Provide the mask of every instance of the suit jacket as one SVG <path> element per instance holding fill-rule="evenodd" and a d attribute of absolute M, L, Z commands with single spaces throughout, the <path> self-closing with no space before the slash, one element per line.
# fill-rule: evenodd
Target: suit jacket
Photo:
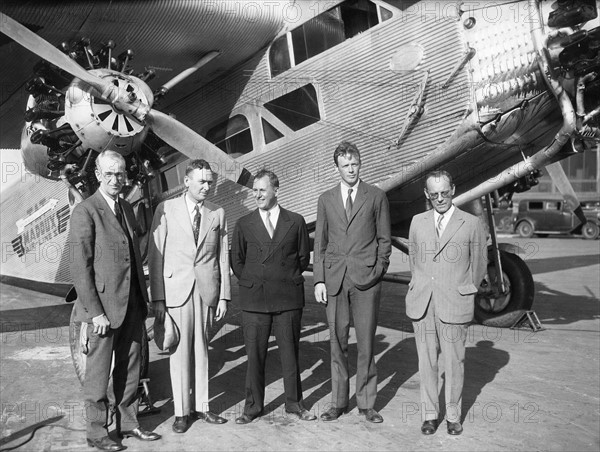
<path fill-rule="evenodd" d="M 276 312 L 302 308 L 304 304 L 304 278 L 302 274 L 309 264 L 310 258 L 309 238 L 305 221 L 302 216 L 280 207 L 280 212 L 273 239 L 271 239 L 263 222 L 258 209 L 238 220 L 235 229 L 232 245 L 232 268 L 239 281 L 241 306 L 242 310 L 256 312 Z"/>
<path fill-rule="evenodd" d="M 227 226 L 224 209 L 217 205 L 205 200 L 201 225 L 197 244 L 195 244 L 191 220 L 184 196 L 162 202 L 157 208 L 154 215 L 149 243 L 148 261 L 150 277 L 151 297 L 152 301 L 165 300 L 167 307 L 178 307 L 183 305 L 189 298 L 195 284 L 203 302 L 214 307 L 220 299 L 231 300 Z"/>
<path fill-rule="evenodd" d="M 137 279 L 143 299 L 139 301 L 145 317 L 147 313 L 147 294 L 133 210 L 129 203 L 121 199 L 120 203 L 132 242 L 136 267 L 131 269 L 132 261 L 128 239 L 121 225 L 98 189 L 94 194 L 74 208 L 70 221 L 69 244 L 72 250 L 70 262 L 70 271 L 78 296 L 76 307 L 76 315 L 79 321 L 91 323 L 92 318 L 104 313 L 109 320 L 112 328 L 118 328 L 123 322 L 128 307 L 132 271 L 137 272 Z"/>
<path fill-rule="evenodd" d="M 406 313 L 410 319 L 419 319 L 423 317 L 431 298 L 437 315 L 445 323 L 468 323 L 474 318 L 474 298 L 480 284 L 485 275 L 487 263 L 487 248 L 485 230 L 479 218 L 456 208 L 443 232 L 442 237 L 438 238 L 435 228 L 433 210 L 416 215 L 412 220 L 409 233 L 409 260 L 412 277 L 406 299 Z"/>
<path fill-rule="evenodd" d="M 358 289 L 365 290 L 379 282 L 387 270 L 391 251 L 391 230 L 388 200 L 384 192 L 378 188 L 361 181 L 358 187 L 350 220 L 347 220 L 339 184 L 319 196 L 315 238 L 314 259 L 314 283 L 325 282 L 328 294 L 336 295 L 341 288 L 344 276 L 346 272 Z"/>

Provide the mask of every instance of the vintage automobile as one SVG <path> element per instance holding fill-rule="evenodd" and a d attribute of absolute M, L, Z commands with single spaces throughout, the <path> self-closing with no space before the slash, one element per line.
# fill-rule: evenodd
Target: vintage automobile
<path fill-rule="evenodd" d="M 581 198 L 581 203 L 587 222 L 582 225 L 573 211 L 560 195 L 551 195 L 524 197 L 518 200 L 518 208 L 515 223 L 515 232 L 525 239 L 534 236 L 545 237 L 551 234 L 574 234 L 581 235 L 586 239 L 597 239 L 600 234 L 600 200 L 592 198 Z"/>

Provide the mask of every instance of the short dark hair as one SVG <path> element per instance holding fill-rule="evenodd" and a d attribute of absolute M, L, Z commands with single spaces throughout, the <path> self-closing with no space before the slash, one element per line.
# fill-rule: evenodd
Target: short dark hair
<path fill-rule="evenodd" d="M 203 159 L 194 159 L 189 162 L 186 168 L 185 174 L 187 176 L 196 169 L 207 169 L 207 170 L 212 172 L 212 170 L 208 162 Z"/>
<path fill-rule="evenodd" d="M 335 165 L 338 166 L 338 158 L 341 156 L 352 155 L 356 157 L 359 162 L 361 162 L 360 153 L 356 145 L 348 141 L 342 141 L 337 147 L 334 152 L 333 156 Z"/>
<path fill-rule="evenodd" d="M 273 172 L 269 170 L 265 169 L 261 169 L 255 174 L 254 179 L 255 181 L 264 177 L 268 177 L 270 184 L 275 188 L 279 188 L 279 180 L 277 175 Z"/>
<path fill-rule="evenodd" d="M 427 188 L 427 181 L 432 178 L 435 179 L 439 179 L 443 177 L 447 178 L 451 186 L 453 186 L 454 185 L 452 176 L 451 175 L 448 171 L 442 170 L 435 170 L 428 173 L 425 178 L 424 185 L 425 183 L 425 188 Z"/>

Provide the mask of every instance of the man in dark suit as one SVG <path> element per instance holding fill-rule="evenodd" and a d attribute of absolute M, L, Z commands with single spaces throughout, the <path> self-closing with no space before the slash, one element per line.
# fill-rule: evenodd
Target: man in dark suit
<path fill-rule="evenodd" d="M 383 191 L 364 182 L 359 179 L 361 164 L 360 153 L 354 144 L 344 141 L 334 150 L 334 161 L 342 182 L 321 195 L 318 202 L 314 255 L 314 267 L 315 297 L 318 302 L 327 304 L 326 312 L 330 330 L 332 389 L 332 406 L 320 416 L 323 421 L 333 421 L 347 410 L 349 397 L 348 341 L 351 310 L 356 332 L 358 353 L 357 361 L 356 396 L 359 413 L 365 416 L 367 421 L 377 423 L 382 422 L 383 418 L 374 408 L 377 391 L 377 373 L 373 349 L 378 316 L 381 288 L 381 279 L 387 270 L 391 251 L 390 215 L 387 197 Z"/>
<path fill-rule="evenodd" d="M 235 420 L 239 424 L 247 424 L 260 415 L 264 407 L 265 379 L 265 364 L 271 327 L 274 331 L 281 358 L 285 396 L 285 411 L 302 420 L 311 421 L 317 418 L 302 405 L 302 392 L 299 365 L 299 346 L 302 312 L 305 302 L 302 272 L 308 267 L 310 259 L 309 239 L 306 224 L 303 217 L 279 206 L 277 200 L 279 180 L 272 171 L 262 170 L 255 175 L 253 189 L 258 209 L 238 220 L 235 229 L 232 244 L 232 268 L 239 281 L 239 289 L 246 354 L 248 358 L 246 380 L 246 399 L 243 414 Z"/>
<path fill-rule="evenodd" d="M 116 152 L 108 150 L 101 153 L 96 159 L 96 175 L 100 183 L 99 189 L 90 197 L 76 206 L 71 216 L 69 245 L 73 248 L 70 269 L 78 297 L 75 307 L 78 319 L 87 323 L 88 348 L 84 386 L 88 445 L 103 450 L 115 451 L 125 448 L 111 439 L 105 426 L 107 419 L 107 390 L 111 369 L 111 362 L 114 353 L 114 367 L 112 371 L 114 400 L 118 409 L 117 418 L 121 436 L 150 441 L 159 439 L 160 435 L 140 429 L 137 419 L 137 392 L 140 374 L 143 323 L 147 313 L 147 295 L 134 214 L 130 205 L 118 197 L 126 178 L 125 160 Z"/>
<path fill-rule="evenodd" d="M 422 433 L 428 435 L 435 433 L 439 424 L 438 379 L 438 353 L 440 349 L 445 371 L 445 393 L 447 432 L 452 435 L 462 434 L 461 411 L 466 333 L 474 314 L 474 297 L 486 273 L 487 251 L 485 230 L 479 218 L 457 208 L 451 203 L 455 188 L 450 174 L 445 171 L 435 171 L 426 176 L 425 195 L 434 208 L 415 216 L 411 223 L 409 234 L 409 260 L 412 276 L 406 298 L 406 315 L 413 320 L 421 383 Z"/>

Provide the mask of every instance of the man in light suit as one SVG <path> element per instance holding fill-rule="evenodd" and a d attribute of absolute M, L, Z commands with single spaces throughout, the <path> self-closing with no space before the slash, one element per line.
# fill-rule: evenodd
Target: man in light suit
<path fill-rule="evenodd" d="M 347 410 L 349 398 L 348 341 L 351 310 L 356 332 L 358 352 L 356 378 L 356 396 L 359 413 L 365 416 L 367 421 L 376 423 L 383 422 L 383 418 L 374 408 L 377 391 L 377 373 L 373 349 L 378 317 L 382 278 L 388 268 L 391 251 L 390 215 L 387 197 L 383 191 L 360 180 L 361 161 L 359 151 L 353 143 L 343 142 L 335 150 L 333 158 L 341 179 L 340 184 L 325 192 L 319 197 L 315 238 L 314 261 L 315 298 L 318 302 L 327 304 L 326 312 L 330 330 L 332 389 L 332 406 L 320 416 L 323 421 L 333 421 Z"/>
<path fill-rule="evenodd" d="M 182 433 L 187 431 L 193 419 L 200 419 L 213 424 L 221 424 L 227 421 L 209 410 L 208 372 L 208 327 L 213 319 L 219 321 L 225 316 L 230 298 L 230 283 L 227 226 L 224 209 L 207 200 L 213 181 L 213 174 L 208 162 L 200 159 L 191 161 L 187 167 L 184 180 L 187 190 L 183 196 L 163 202 L 157 207 L 152 224 L 148 258 L 151 286 L 151 294 L 157 321 L 162 322 L 167 311 L 180 331 L 180 342 L 170 349 L 170 371 L 175 413 L 173 432 Z M 194 394 L 190 398 L 190 389 Z"/>
<path fill-rule="evenodd" d="M 88 348 L 84 386 L 86 406 L 86 428 L 88 445 L 103 450 L 113 451 L 122 450 L 123 446 L 110 439 L 105 425 L 107 421 L 108 384 L 111 370 L 111 363 L 114 353 L 113 386 L 114 397 L 110 397 L 118 408 L 117 417 L 120 435 L 147 441 L 160 439 L 160 435 L 140 429 L 137 419 L 137 392 L 140 374 L 143 323 L 147 315 L 147 295 L 134 214 L 130 205 L 118 196 L 127 177 L 124 158 L 116 152 L 107 150 L 98 155 L 96 162 L 96 176 L 101 185 L 93 195 L 76 206 L 71 216 L 69 244 L 72 248 L 70 271 L 78 296 L 75 307 L 78 320 L 87 323 Z"/>
<path fill-rule="evenodd" d="M 285 411 L 303 421 L 317 420 L 315 416 L 302 405 L 302 393 L 299 364 L 299 346 L 302 312 L 305 301 L 304 297 L 303 272 L 310 262 L 310 248 L 306 224 L 302 216 L 285 209 L 277 203 L 279 180 L 272 171 L 262 170 L 255 175 L 253 190 L 258 209 L 237 221 L 232 244 L 232 268 L 239 281 L 245 347 L 248 360 L 246 379 L 246 399 L 243 414 L 235 420 L 239 424 L 247 424 L 260 415 L 264 407 L 265 379 L 265 364 L 270 333 L 273 328 L 280 354 L 286 400 Z"/>
<path fill-rule="evenodd" d="M 437 171 L 426 175 L 425 197 L 431 202 L 433 209 L 415 216 L 411 223 L 409 235 L 409 259 L 412 276 L 406 298 L 406 313 L 413 321 L 421 382 L 422 434 L 429 435 L 435 433 L 439 424 L 438 379 L 438 353 L 440 349 L 445 371 L 445 394 L 447 429 L 450 435 L 462 434 L 461 411 L 466 333 L 474 314 L 474 297 L 486 273 L 487 257 L 486 237 L 484 227 L 478 218 L 455 207 L 452 203 L 455 188 L 450 174 L 445 171 Z"/>

